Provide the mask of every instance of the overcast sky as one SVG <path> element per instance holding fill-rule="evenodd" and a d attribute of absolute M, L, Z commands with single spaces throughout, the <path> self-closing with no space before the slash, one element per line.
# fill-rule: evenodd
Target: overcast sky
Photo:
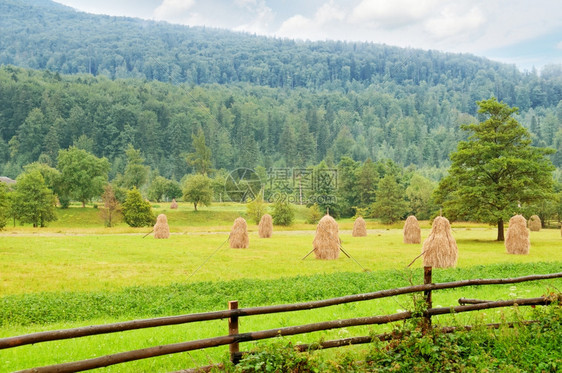
<path fill-rule="evenodd" d="M 194 26 L 200 25 L 294 39 L 367 41 L 397 46 L 453 52 L 470 53 L 503 62 L 515 64 L 522 70 L 530 70 L 533 66 L 539 69 L 546 64 L 562 62 L 562 1 L 556 0 L 330 0 L 86 0 L 56 0 L 61 3 L 83 11 L 94 13 L 144 18 Z"/>

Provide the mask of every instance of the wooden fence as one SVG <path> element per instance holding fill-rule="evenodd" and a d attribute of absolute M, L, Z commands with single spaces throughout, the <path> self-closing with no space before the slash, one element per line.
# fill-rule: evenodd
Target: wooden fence
<path fill-rule="evenodd" d="M 228 335 L 147 348 L 113 354 L 85 360 L 28 369 L 19 372 L 74 372 L 110 366 L 116 364 L 170 354 L 202 349 L 224 345 L 230 345 L 231 360 L 236 361 L 243 355 L 239 352 L 239 343 L 277 337 L 301 334 L 354 326 L 383 324 L 421 316 L 409 311 L 386 315 L 337 320 L 244 333 L 238 331 L 238 318 L 243 317 L 306 310 L 414 293 L 423 292 L 427 305 L 422 316 L 426 327 L 431 326 L 431 316 L 513 306 L 549 305 L 553 298 L 545 297 L 492 301 L 487 300 L 459 299 L 459 306 L 433 308 L 431 302 L 431 292 L 437 290 L 482 285 L 510 284 L 547 279 L 562 278 L 562 272 L 551 274 L 502 279 L 477 279 L 433 284 L 431 280 L 431 267 L 424 267 L 424 284 L 380 291 L 302 303 L 248 308 L 239 308 L 236 301 L 229 302 L 229 310 L 131 321 L 118 323 L 36 333 L 0 339 L 0 349 L 13 348 L 29 344 L 132 330 L 222 319 L 228 319 Z M 365 336 L 322 342 L 318 347 L 325 348 L 372 342 L 373 336 Z M 387 341 L 392 336 L 385 334 L 374 337 Z M 301 345 L 296 347 L 303 351 L 312 346 Z M 492 328 L 498 326 L 491 323 Z M 451 331 L 452 327 L 444 330 Z"/>

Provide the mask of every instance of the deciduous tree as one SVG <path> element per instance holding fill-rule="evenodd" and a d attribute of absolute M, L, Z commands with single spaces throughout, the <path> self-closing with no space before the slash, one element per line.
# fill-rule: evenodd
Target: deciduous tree
<path fill-rule="evenodd" d="M 207 206 L 211 205 L 212 194 L 213 196 L 212 184 L 211 180 L 208 176 L 201 174 L 194 174 L 188 176 L 184 182 L 183 193 L 183 200 L 186 201 L 192 202 L 194 206 L 194 210 L 197 211 L 197 206 L 200 204 Z"/>
<path fill-rule="evenodd" d="M 98 158 L 84 150 L 73 146 L 68 149 L 59 151 L 57 168 L 61 173 L 61 181 L 64 185 L 61 189 L 61 196 L 68 197 L 82 202 L 84 208 L 85 204 L 93 198 L 101 195 L 103 191 L 103 187 L 107 182 L 110 165 L 106 158 Z"/>

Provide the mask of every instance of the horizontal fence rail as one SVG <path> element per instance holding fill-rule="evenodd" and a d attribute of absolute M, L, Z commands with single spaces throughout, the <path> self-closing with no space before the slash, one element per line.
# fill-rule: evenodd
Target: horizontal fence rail
<path fill-rule="evenodd" d="M 0 349 L 2 349 L 43 342 L 66 339 L 140 329 L 222 319 L 237 317 L 307 310 L 354 302 L 364 301 L 418 292 L 481 285 L 487 285 L 510 284 L 530 281 L 562 278 L 562 272 L 552 274 L 534 275 L 503 279 L 476 279 L 434 284 L 417 285 L 368 293 L 340 297 L 323 300 L 291 304 L 247 308 L 165 317 L 138 320 L 109 324 L 35 333 L 19 336 L 0 339 Z"/>
<path fill-rule="evenodd" d="M 237 309 L 236 306 L 229 310 L 178 316 L 140 320 L 111 324 L 37 333 L 0 339 L 0 349 L 20 346 L 28 344 L 146 328 L 220 319 L 229 319 L 230 335 L 146 348 L 113 354 L 90 359 L 23 370 L 18 372 L 73 372 L 99 368 L 126 362 L 159 356 L 226 345 L 236 345 L 231 351 L 232 358 L 242 355 L 237 350 L 237 343 L 272 338 L 354 326 L 382 324 L 420 317 L 430 321 L 431 316 L 513 306 L 514 305 L 524 306 L 547 305 L 553 302 L 553 297 L 545 297 L 492 301 L 459 298 L 459 306 L 431 308 L 431 291 L 469 286 L 507 284 L 558 278 L 562 278 L 562 272 L 552 274 L 536 275 L 504 279 L 485 279 L 467 280 L 444 283 L 419 285 L 303 303 Z M 231 326 L 231 322 L 237 322 L 239 317 L 313 309 L 347 303 L 387 297 L 423 291 L 428 296 L 428 309 L 424 310 L 421 315 L 407 311 L 394 314 L 329 321 L 246 333 L 238 333 L 238 329 Z M 368 337 L 358 337 L 344 340 L 325 342 L 332 347 L 353 343 L 366 343 Z"/>

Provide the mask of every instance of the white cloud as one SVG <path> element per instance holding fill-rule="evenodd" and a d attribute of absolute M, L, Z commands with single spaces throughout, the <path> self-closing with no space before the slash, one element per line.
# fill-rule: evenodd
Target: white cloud
<path fill-rule="evenodd" d="M 467 11 L 461 8 L 453 9 L 453 7 L 447 7 L 442 10 L 438 16 L 428 19 L 425 23 L 425 28 L 429 31 L 431 35 L 439 39 L 445 39 L 453 37 L 464 36 L 469 37 L 470 34 L 479 29 L 484 23 L 486 19 L 481 10 L 477 7 L 473 7 Z"/>
<path fill-rule="evenodd" d="M 562 50 L 562 41 L 558 42 L 556 45 L 556 49 L 558 49 Z"/>
<path fill-rule="evenodd" d="M 313 17 L 309 18 L 299 14 L 292 17 L 283 22 L 275 34 L 279 36 L 291 38 L 302 39 L 320 40 L 329 38 L 335 32 L 337 35 L 337 30 L 341 29 L 341 25 L 346 17 L 345 11 L 336 6 L 332 0 L 327 3 L 324 3 L 316 12 Z"/>
<path fill-rule="evenodd" d="M 234 27 L 234 30 L 238 31 L 242 31 L 260 34 L 269 34 L 270 24 L 274 19 L 274 12 L 266 4 L 264 0 L 238 0 L 234 2 L 241 7 L 245 8 L 248 13 L 249 21 Z"/>
<path fill-rule="evenodd" d="M 157 7 L 154 11 L 154 18 L 162 20 L 172 20 L 181 18 L 185 13 L 195 5 L 195 0 L 163 0 L 162 4 Z"/>
<path fill-rule="evenodd" d="M 437 2 L 436 0 L 395 0 L 391 1 L 383 0 L 362 0 L 351 12 L 350 21 L 357 22 L 368 23 L 377 26 L 382 26 L 392 28 L 399 27 L 420 21 L 429 14 L 435 6 Z"/>

